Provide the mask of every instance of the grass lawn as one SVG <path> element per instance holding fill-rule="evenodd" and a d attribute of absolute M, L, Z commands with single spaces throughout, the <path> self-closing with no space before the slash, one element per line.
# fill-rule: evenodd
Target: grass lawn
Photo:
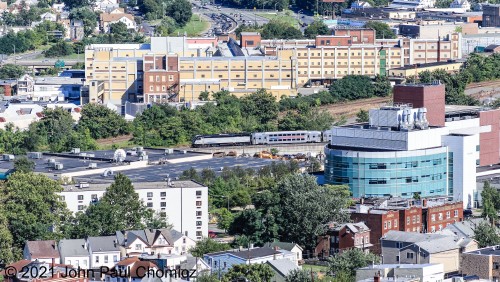
<path fill-rule="evenodd" d="M 280 13 L 260 13 L 257 15 L 266 18 L 270 20 L 275 19 L 279 19 L 284 21 L 288 23 L 292 26 L 297 27 L 299 21 L 297 21 L 297 18 L 286 14 L 282 12 L 278 12 Z"/>
<path fill-rule="evenodd" d="M 175 30 L 171 35 L 172 36 L 177 36 L 178 34 L 181 36 L 186 32 L 188 36 L 197 36 L 204 32 L 204 31 L 208 29 L 209 25 L 209 23 L 201 18 L 199 15 L 193 14 L 190 21 L 183 27 Z"/>
<path fill-rule="evenodd" d="M 313 272 L 319 272 L 326 273 L 328 269 L 328 267 L 326 266 L 316 265 L 304 264 L 301 269 L 310 271 L 312 269 Z"/>

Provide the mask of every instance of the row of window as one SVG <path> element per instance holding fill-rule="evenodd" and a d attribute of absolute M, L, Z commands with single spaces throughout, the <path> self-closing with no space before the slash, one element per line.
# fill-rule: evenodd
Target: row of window
<path fill-rule="evenodd" d="M 437 220 L 443 220 L 443 213 L 438 213 L 437 216 Z M 451 211 L 447 211 L 446 214 L 446 219 L 450 219 L 451 217 Z M 432 214 L 431 216 L 431 220 L 432 222 L 436 221 L 436 214 Z M 454 210 L 454 217 L 457 218 L 458 216 L 458 210 Z"/>
<path fill-rule="evenodd" d="M 348 61 L 340 62 L 330 61 L 330 65 L 337 65 L 339 66 L 343 64 L 344 65 L 348 65 Z M 375 61 L 371 61 L 363 60 L 363 64 L 366 65 L 375 65 Z M 362 60 L 357 60 L 355 61 L 351 61 L 351 65 L 356 65 L 354 64 L 361 65 Z M 314 62 L 304 62 L 303 66 L 314 66 Z M 324 61 L 326 62 L 317 62 L 318 67 L 319 66 L 323 65 L 326 66 L 328 65 L 328 61 Z M 399 65 L 400 63 L 400 61 L 392 61 L 392 64 L 395 65 Z M 302 63 L 298 62 L 298 66 L 302 65 L 300 64 Z"/>
<path fill-rule="evenodd" d="M 363 54 L 360 52 L 350 52 L 351 56 L 360 56 Z M 364 55 L 367 56 L 374 56 L 375 54 L 375 52 L 364 52 Z M 317 57 L 321 57 L 322 56 L 320 52 L 318 53 L 311 52 L 310 55 L 311 56 L 315 56 L 315 53 Z M 394 56 L 399 56 L 401 53 L 398 51 L 394 52 L 391 52 L 391 55 Z M 298 53 L 298 57 L 302 57 L 302 55 L 305 57 L 309 56 L 308 55 L 308 53 Z M 346 57 L 348 56 L 348 52 L 343 52 L 345 53 L 338 53 L 339 56 L 343 56 L 342 55 Z M 335 53 L 331 52 L 333 53 L 330 53 L 330 56 L 333 57 L 335 56 Z M 326 52 L 325 51 L 324 56 L 328 56 L 328 53 Z"/>
<path fill-rule="evenodd" d="M 156 82 L 160 82 L 160 80 L 161 78 L 161 82 L 166 82 L 167 77 L 165 75 L 159 76 L 161 75 L 156 75 L 155 77 L 153 76 L 149 76 L 149 82 L 154 82 L 156 77 Z M 174 75 L 168 75 L 168 81 L 174 81 Z"/>

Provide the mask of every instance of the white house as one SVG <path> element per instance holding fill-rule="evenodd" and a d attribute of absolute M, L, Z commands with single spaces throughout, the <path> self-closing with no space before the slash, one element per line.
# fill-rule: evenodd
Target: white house
<path fill-rule="evenodd" d="M 65 8 L 65 4 L 63 2 L 61 3 L 56 3 L 52 4 L 52 10 L 55 12 L 59 13 L 63 12 L 64 8 Z"/>
<path fill-rule="evenodd" d="M 110 268 L 120 261 L 121 257 L 120 248 L 117 243 L 116 236 L 102 236 L 98 237 L 88 237 L 87 240 L 88 250 L 90 254 L 90 268 L 100 268 L 101 266 L 105 266 Z"/>
<path fill-rule="evenodd" d="M 35 104 L 28 104 L 8 103 L 0 112 L 0 129 L 4 129 L 8 124 L 12 124 L 21 130 L 27 129 L 32 122 L 38 121 L 42 117 L 43 107 L 39 105 Z"/>
<path fill-rule="evenodd" d="M 135 190 L 139 195 L 139 198 L 149 207 L 167 218 L 169 222 L 173 225 L 173 229 L 177 230 L 188 237 L 197 240 L 201 239 L 208 236 L 208 188 L 193 181 L 176 181 L 168 182 L 137 182 L 133 183 Z M 68 207 L 74 213 L 85 210 L 90 203 L 101 198 L 106 190 L 111 185 L 108 183 L 84 183 L 75 185 L 64 185 L 61 194 Z M 149 243 L 147 239 L 145 243 Z"/>
<path fill-rule="evenodd" d="M 40 262 L 51 263 L 55 262 L 53 263 L 60 264 L 60 257 L 56 241 L 54 240 L 47 240 L 43 241 L 27 241 L 23 250 L 23 259 L 33 261 L 37 260 Z"/>
<path fill-rule="evenodd" d="M 122 256 L 138 256 L 144 254 L 167 254 L 182 255 L 186 254 L 189 249 L 195 246 L 196 242 L 187 236 L 175 230 L 163 229 L 144 229 L 146 230 L 116 231 L 116 237 L 118 245 L 122 248 Z"/>
<path fill-rule="evenodd" d="M 364 1 L 358 1 L 360 0 L 352 2 L 351 7 L 351 9 L 359 9 L 369 8 L 373 7 L 368 2 Z"/>
<path fill-rule="evenodd" d="M 268 243 L 264 244 L 264 247 L 275 248 L 286 250 L 290 252 L 294 253 L 297 261 L 301 261 L 303 258 L 302 254 L 303 250 L 303 248 L 297 244 L 293 243 L 283 242 L 271 242 L 273 243 Z"/>
<path fill-rule="evenodd" d="M 471 4 L 466 0 L 455 0 L 450 4 L 450 8 L 464 9 L 462 10 L 466 11 L 469 11 L 471 8 Z"/>
<path fill-rule="evenodd" d="M 119 4 L 114 0 L 104 0 L 102 1 L 96 1 L 93 8 L 95 12 L 99 12 L 97 11 L 103 12 L 107 12 L 111 9 L 115 9 L 119 7 Z"/>
<path fill-rule="evenodd" d="M 121 22 L 125 24 L 129 30 L 135 30 L 137 29 L 137 25 L 134 18 L 135 17 L 130 14 L 124 13 L 104 13 L 100 14 L 100 26 L 103 32 L 108 33 L 110 30 L 109 24 Z"/>
<path fill-rule="evenodd" d="M 44 13 L 40 15 L 41 19 L 41 21 L 45 21 L 56 22 L 57 20 L 57 15 L 54 14 L 49 12 L 45 12 L 47 13 Z"/>
<path fill-rule="evenodd" d="M 437 263 L 424 263 L 422 264 L 386 264 L 372 265 L 356 270 L 356 281 L 373 281 L 374 273 L 380 273 L 380 277 L 386 281 L 392 278 L 392 281 L 396 281 L 398 277 L 413 277 L 420 278 L 420 281 L 433 282 L 440 282 L 444 281 L 444 269 L 443 264 Z"/>
<path fill-rule="evenodd" d="M 87 243 L 85 239 L 64 239 L 59 241 L 59 251 L 61 258 L 61 263 L 64 264 L 71 265 L 74 267 L 79 267 L 84 269 L 88 269 L 90 265 L 90 255 Z"/>

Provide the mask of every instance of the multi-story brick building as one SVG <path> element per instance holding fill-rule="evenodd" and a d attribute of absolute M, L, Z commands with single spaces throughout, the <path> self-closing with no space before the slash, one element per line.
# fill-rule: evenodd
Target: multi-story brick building
<path fill-rule="evenodd" d="M 477 276 L 482 279 L 486 279 L 490 281 L 499 281 L 500 277 L 500 245 L 492 246 L 464 253 L 462 253 L 461 257 L 460 270 L 463 275 L 473 275 Z"/>
<path fill-rule="evenodd" d="M 386 210 L 370 209 L 369 207 L 362 205 L 356 205 L 356 209 L 351 211 L 350 217 L 353 222 L 364 222 L 370 230 L 370 243 L 373 245 L 370 249 L 378 254 L 380 251 L 380 238 L 384 235 L 391 230 L 399 230 L 400 226 L 399 217 L 399 212 L 392 210 Z"/>
<path fill-rule="evenodd" d="M 423 199 L 422 204 L 423 206 L 422 211 L 422 215 L 424 227 L 424 232 L 433 232 L 440 231 L 450 224 L 457 222 L 463 221 L 463 202 L 448 202 L 445 198 L 438 199 L 440 198 L 432 200 Z"/>
<path fill-rule="evenodd" d="M 364 222 L 358 222 L 356 223 L 332 224 L 325 234 L 327 235 L 318 236 L 318 243 L 314 251 L 317 257 L 327 257 L 336 253 L 340 253 L 350 249 L 357 248 L 362 250 L 366 250 L 373 246 L 370 242 L 370 230 Z"/>
<path fill-rule="evenodd" d="M 153 37 L 150 44 L 96 44 L 88 46 L 85 53 L 86 71 L 86 84 L 103 83 L 104 89 L 99 94 L 89 88 L 89 102 L 108 102 L 122 105 L 125 101 L 152 102 L 168 98 L 179 101 L 197 100 L 201 92 L 227 90 L 240 96 L 265 88 L 275 96 L 294 95 L 298 87 L 314 83 L 327 84 L 334 80 L 352 74 L 373 76 L 378 74 L 387 75 L 391 69 L 413 64 L 437 62 L 461 58 L 460 33 L 455 33 L 432 39 L 375 39 L 375 31 L 368 29 L 341 29 L 329 36 L 320 36 L 311 40 L 262 40 L 259 33 L 243 33 L 240 44 L 229 36 L 222 41 L 215 38 Z M 147 86 L 144 81 L 144 65 L 153 66 L 149 70 Z M 153 82 L 149 81 L 149 75 L 154 75 Z M 173 62 L 177 55 L 177 68 Z M 151 73 L 158 73 L 160 81 L 156 81 L 157 74 Z"/>

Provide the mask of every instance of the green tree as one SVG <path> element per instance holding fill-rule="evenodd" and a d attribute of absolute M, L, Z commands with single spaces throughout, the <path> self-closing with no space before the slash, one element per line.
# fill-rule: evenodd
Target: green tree
<path fill-rule="evenodd" d="M 7 217 L 5 212 L 2 206 L 0 206 L 0 262 L 9 263 L 14 262 L 14 256 L 13 237 L 9 229 L 9 225 Z"/>
<path fill-rule="evenodd" d="M 219 208 L 211 213 L 216 215 L 218 219 L 217 223 L 217 227 L 221 229 L 226 230 L 228 229 L 230 225 L 233 220 L 233 215 L 230 211 L 225 208 Z"/>
<path fill-rule="evenodd" d="M 386 39 L 392 39 L 397 38 L 396 34 L 390 29 L 389 25 L 383 22 L 375 21 L 370 21 L 365 24 L 365 28 L 370 28 L 375 30 L 376 34 L 376 38 L 379 39 L 385 38 Z"/>
<path fill-rule="evenodd" d="M 82 107 L 81 117 L 77 126 L 77 129 L 82 132 L 88 129 L 92 138 L 97 139 L 112 137 L 127 134 L 129 131 L 129 126 L 123 117 L 115 111 L 103 105 L 95 104 L 87 104 Z"/>
<path fill-rule="evenodd" d="M 354 100 L 358 99 L 369 98 L 374 95 L 374 88 L 371 80 L 368 76 L 360 75 L 348 75 L 339 80 L 335 81 L 330 88 L 330 94 L 338 100 Z"/>
<path fill-rule="evenodd" d="M 372 253 L 366 253 L 362 250 L 358 249 L 350 249 L 336 255 L 329 260 L 329 271 L 335 274 L 340 273 L 344 273 L 352 277 L 354 277 L 356 273 L 356 269 L 360 268 L 365 267 L 374 263 L 378 263 L 380 260 L 378 256 Z"/>
<path fill-rule="evenodd" d="M 73 20 L 82 20 L 84 25 L 84 32 L 85 36 L 88 36 L 92 34 L 97 26 L 98 18 L 98 17 L 90 7 L 92 6 L 80 5 L 82 6 L 70 10 L 70 13 L 69 18 Z M 85 1 L 81 1 L 79 2 L 84 2 L 88 0 L 83 0 Z M 78 0 L 70 0 L 73 1 L 80 1 Z"/>
<path fill-rule="evenodd" d="M 23 156 L 18 158 L 14 161 L 14 168 L 16 172 L 28 173 L 33 171 L 35 167 L 35 163 L 27 158 Z"/>
<path fill-rule="evenodd" d="M 361 123 L 368 122 L 369 120 L 369 115 L 368 111 L 364 110 L 365 109 L 360 109 L 356 115 L 356 122 Z"/>
<path fill-rule="evenodd" d="M 261 34 L 263 39 L 299 39 L 304 37 L 301 31 L 290 25 L 290 23 L 280 18 L 270 20 L 267 24 L 263 24 Z"/>
<path fill-rule="evenodd" d="M 62 237 L 61 231 L 65 229 L 66 224 L 70 214 L 65 204 L 57 193 L 61 192 L 62 188 L 58 182 L 50 179 L 46 176 L 41 174 L 16 172 L 11 174 L 8 181 L 1 187 L 2 197 L 2 202 L 0 206 L 4 206 L 4 213 L 9 223 L 9 228 L 13 238 L 13 246 L 21 250 L 27 240 L 40 240 L 57 239 Z"/>
<path fill-rule="evenodd" d="M 127 230 L 142 229 L 147 227 L 147 223 L 153 222 L 154 215 L 153 210 L 146 207 L 137 194 L 129 178 L 122 174 L 116 174 L 114 182 L 106 190 L 103 196 L 98 202 L 87 207 L 86 212 L 81 212 L 76 215 L 76 219 L 75 226 L 73 230 L 73 236 L 77 237 L 111 235 L 117 230 Z"/>
<path fill-rule="evenodd" d="M 233 221 L 229 227 L 228 232 L 231 235 L 243 235 L 247 237 L 249 242 L 255 244 L 260 245 L 266 242 L 274 241 L 278 235 L 276 231 L 273 237 L 274 238 L 262 238 L 265 229 L 262 212 L 250 209 L 249 209 L 241 212 L 235 216 Z M 276 225 L 274 222 L 274 226 L 271 227 L 272 229 L 277 231 Z"/>
<path fill-rule="evenodd" d="M 75 63 L 72 67 L 72 69 L 82 70 L 85 69 L 85 63 L 81 62 L 79 62 Z"/>
<path fill-rule="evenodd" d="M 17 79 L 19 78 L 26 73 L 26 68 L 22 66 L 11 64 L 6 64 L 1 67 L 0 68 L 0 79 Z"/>
<path fill-rule="evenodd" d="M 319 279 L 316 273 L 312 273 L 312 271 L 311 270 L 303 269 L 293 269 L 285 278 L 285 282 L 311 282 L 318 281 Z"/>
<path fill-rule="evenodd" d="M 392 89 L 389 79 L 386 76 L 382 76 L 377 74 L 375 77 L 373 85 L 374 90 L 373 91 L 374 95 L 380 97 L 384 97 L 389 95 Z"/>
<path fill-rule="evenodd" d="M 95 1 L 96 0 L 63 0 L 63 2 L 69 9 L 85 7 L 91 7 L 94 5 Z"/>
<path fill-rule="evenodd" d="M 304 29 L 304 34 L 307 38 L 314 39 L 316 36 L 321 35 L 329 35 L 331 32 L 327 25 L 321 20 L 316 20 Z"/>
<path fill-rule="evenodd" d="M 220 280 L 218 278 L 216 274 L 199 274 L 201 275 L 197 275 L 196 280 L 198 282 L 219 282 Z"/>
<path fill-rule="evenodd" d="M 209 99 L 209 93 L 208 91 L 204 91 L 202 92 L 201 92 L 199 96 L 199 100 L 204 101 L 208 101 Z"/>
<path fill-rule="evenodd" d="M 35 144 L 44 145 L 48 145 L 48 146 L 52 152 L 58 152 L 67 151 L 72 148 L 68 148 L 68 141 L 71 135 L 67 134 L 73 132 L 74 122 L 69 112 L 61 108 L 57 108 L 53 110 L 49 109 L 44 110 L 42 119 L 41 120 L 30 125 L 30 131 L 37 135 L 37 139 Z"/>
<path fill-rule="evenodd" d="M 62 40 L 53 45 L 48 49 L 43 52 L 44 56 L 49 58 L 60 57 L 69 55 L 73 54 L 73 50 L 72 46 L 68 43 Z"/>
<path fill-rule="evenodd" d="M 265 89 L 261 89 L 253 93 L 246 96 L 241 99 L 241 110 L 244 115 L 250 116 L 254 116 L 259 124 L 265 125 L 270 122 L 276 119 L 278 115 L 279 111 L 278 103 L 276 102 L 276 98 L 269 93 Z"/>
<path fill-rule="evenodd" d="M 485 222 L 481 222 L 475 227 L 474 232 L 474 238 L 478 243 L 480 248 L 497 245 L 500 244 L 500 236 L 498 230 L 498 228 L 489 224 Z"/>
<path fill-rule="evenodd" d="M 173 1 L 170 1 L 166 11 L 166 15 L 172 18 L 176 21 L 178 25 L 183 26 L 185 26 L 187 22 L 191 19 L 192 13 L 192 6 L 190 2 L 186 0 L 177 0 Z"/>
<path fill-rule="evenodd" d="M 238 264 L 231 267 L 228 272 L 226 272 L 222 278 L 222 282 L 229 282 L 234 281 L 239 278 L 244 277 L 250 281 L 255 282 L 265 282 L 270 281 L 274 274 L 272 268 L 267 264 L 253 264 L 249 265 L 243 264 Z"/>
<path fill-rule="evenodd" d="M 110 31 L 110 35 L 112 39 L 113 43 L 124 43 L 131 42 L 133 41 L 131 32 L 128 29 L 125 23 L 121 22 L 116 22 L 118 23 L 113 23 L 109 25 Z"/>
<path fill-rule="evenodd" d="M 224 251 L 229 249 L 230 247 L 229 245 L 224 243 L 220 243 L 210 238 L 204 238 L 204 239 L 197 241 L 195 247 L 190 249 L 189 251 L 193 256 L 198 257 L 203 257 L 203 255 L 208 253 Z"/>
<path fill-rule="evenodd" d="M 493 225 L 498 218 L 498 211 L 500 204 L 500 194 L 497 189 L 490 185 L 489 181 L 485 181 L 483 185 L 483 191 L 481 192 L 482 204 L 482 218 L 488 218 Z"/>

